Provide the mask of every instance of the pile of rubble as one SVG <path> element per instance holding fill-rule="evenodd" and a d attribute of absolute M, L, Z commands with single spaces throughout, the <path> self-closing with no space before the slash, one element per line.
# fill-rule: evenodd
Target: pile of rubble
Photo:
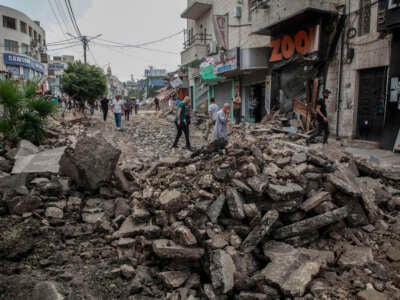
<path fill-rule="evenodd" d="M 400 206 L 399 173 L 392 170 L 382 170 L 365 161 L 357 161 L 339 150 L 326 148 L 325 152 L 312 150 L 282 133 L 275 133 L 271 128 L 237 128 L 228 146 L 224 149 L 166 162 L 155 162 L 151 168 L 139 172 L 129 169 L 120 169 L 117 164 L 120 153 L 100 137 L 84 137 L 57 157 L 57 169 L 17 171 L 2 178 L 0 188 L 2 194 L 0 226 L 3 230 L 0 239 L 0 289 L 6 297 L 15 299 L 33 291 L 33 299 L 49 299 L 42 295 L 71 299 L 83 298 L 134 299 L 278 299 L 286 297 L 300 299 L 350 299 L 357 295 L 359 299 L 395 299 L 400 293 L 400 223 L 398 219 Z M 1 170 L 10 173 L 12 164 L 8 153 L 0 162 L 8 161 L 9 167 Z M 11 158 L 18 164 L 20 160 L 18 154 Z"/>

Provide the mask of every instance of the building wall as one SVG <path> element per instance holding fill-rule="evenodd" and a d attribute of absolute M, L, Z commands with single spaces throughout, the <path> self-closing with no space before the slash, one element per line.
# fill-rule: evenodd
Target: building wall
<path fill-rule="evenodd" d="M 364 69 L 388 66 L 390 57 L 390 35 L 382 39 L 377 31 L 377 24 L 378 4 L 372 5 L 371 12 L 370 33 L 362 36 L 358 36 L 359 22 L 360 21 L 359 14 L 359 1 L 347 1 L 351 3 L 350 14 L 346 28 L 345 36 L 348 29 L 351 27 L 357 28 L 357 36 L 349 41 L 349 46 L 355 49 L 354 57 L 352 61 L 343 63 L 341 97 L 341 102 L 339 110 L 339 125 L 338 129 L 339 136 L 348 137 L 355 137 L 356 133 L 358 99 L 359 84 L 358 83 L 360 70 Z M 339 42 L 336 53 L 336 57 L 330 64 L 327 79 L 327 86 L 332 92 L 328 104 L 328 112 L 330 121 L 330 125 L 332 132 L 336 133 L 337 115 L 338 72 L 339 68 L 339 64 L 340 42 Z M 346 60 L 347 50 L 347 45 L 345 44 L 343 56 Z"/>

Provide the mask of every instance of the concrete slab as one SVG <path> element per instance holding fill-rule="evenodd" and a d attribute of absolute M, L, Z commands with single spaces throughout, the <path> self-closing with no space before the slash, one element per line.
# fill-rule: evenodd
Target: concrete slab
<path fill-rule="evenodd" d="M 66 147 L 60 147 L 40 152 L 36 154 L 26 156 L 18 158 L 15 163 L 11 174 L 30 173 L 58 173 L 60 167 L 59 162 L 65 151 Z"/>

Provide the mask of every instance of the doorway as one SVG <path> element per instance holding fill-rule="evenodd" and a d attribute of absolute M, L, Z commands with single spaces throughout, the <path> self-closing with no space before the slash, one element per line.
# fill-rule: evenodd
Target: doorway
<path fill-rule="evenodd" d="M 376 68 L 361 70 L 359 72 L 359 91 L 358 100 L 357 123 L 356 135 L 360 139 L 370 141 L 380 142 L 383 132 L 385 113 L 385 101 L 386 97 L 385 93 L 386 81 L 386 76 L 385 67 L 380 68 Z"/>
<path fill-rule="evenodd" d="M 245 95 L 247 100 L 245 103 L 245 108 L 246 110 L 245 114 L 245 118 L 247 122 L 260 123 L 264 117 L 266 113 L 265 104 L 265 84 L 261 83 L 257 84 L 251 85 L 245 88 Z"/>

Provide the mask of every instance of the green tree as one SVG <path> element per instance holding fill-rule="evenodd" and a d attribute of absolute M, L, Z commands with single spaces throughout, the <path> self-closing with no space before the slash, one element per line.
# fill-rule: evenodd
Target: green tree
<path fill-rule="evenodd" d="M 16 142 L 21 138 L 29 140 L 36 144 L 40 144 L 45 136 L 44 127 L 46 124 L 48 117 L 54 113 L 57 109 L 57 105 L 51 103 L 40 95 L 36 95 L 36 89 L 37 83 L 34 82 L 25 84 L 22 86 L 18 86 L 16 82 L 9 80 L 0 80 L 0 103 L 3 111 L 0 120 L 0 132 L 4 134 L 5 138 L 12 142 Z"/>
<path fill-rule="evenodd" d="M 74 99 L 78 101 L 82 104 L 86 101 L 90 104 L 93 104 L 94 101 L 106 93 L 107 89 L 107 81 L 105 76 L 103 70 L 95 66 L 89 65 L 78 61 L 69 64 L 63 75 L 62 80 L 62 88 L 64 92 Z"/>

